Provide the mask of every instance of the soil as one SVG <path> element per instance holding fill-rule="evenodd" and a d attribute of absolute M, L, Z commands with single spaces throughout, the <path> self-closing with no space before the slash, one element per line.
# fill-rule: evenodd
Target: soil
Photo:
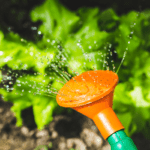
<path fill-rule="evenodd" d="M 4 102 L 1 97 L 0 100 L 0 150 L 70 150 L 73 148 L 79 150 L 110 150 L 110 147 L 107 141 L 104 141 L 101 135 L 92 120 L 75 111 L 69 114 L 70 113 L 63 112 L 62 114 L 53 116 L 53 121 L 42 130 L 40 131 L 36 128 L 31 107 L 23 112 L 22 111 L 23 122 L 24 122 L 22 127 L 16 127 L 16 120 L 13 114 L 10 109 L 12 104 L 8 102 Z M 131 137 L 137 146 L 138 150 L 150 150 L 150 140 L 146 139 L 140 134 L 136 134 Z M 45 149 L 44 149 L 43 145 L 45 145 Z"/>

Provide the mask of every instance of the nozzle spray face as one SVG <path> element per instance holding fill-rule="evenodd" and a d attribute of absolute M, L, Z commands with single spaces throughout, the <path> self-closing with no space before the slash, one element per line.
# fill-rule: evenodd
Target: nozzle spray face
<path fill-rule="evenodd" d="M 123 125 L 121 123 L 112 109 L 113 92 L 115 87 L 116 86 L 118 81 L 118 77 L 117 74 L 111 71 L 104 71 L 98 70 L 100 71 L 91 71 L 85 72 L 78 76 L 74 77 L 64 85 L 62 89 L 60 90 L 58 95 L 57 95 L 56 99 L 59 105 L 65 107 L 70 107 L 84 115 L 90 118 L 94 121 L 98 128 L 104 138 L 105 139 L 106 139 L 112 134 L 119 130 L 124 129 Z"/>
<path fill-rule="evenodd" d="M 58 104 L 63 107 L 76 107 L 88 104 L 101 99 L 102 98 L 112 92 L 117 84 L 118 80 L 118 78 L 117 74 L 111 71 L 98 70 L 96 71 L 88 71 L 83 73 L 78 76 L 73 77 L 73 78 L 66 83 L 60 90 L 56 98 Z"/>

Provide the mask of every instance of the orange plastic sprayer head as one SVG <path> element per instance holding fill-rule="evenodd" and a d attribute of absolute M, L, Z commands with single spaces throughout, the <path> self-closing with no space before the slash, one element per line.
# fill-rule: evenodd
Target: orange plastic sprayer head
<path fill-rule="evenodd" d="M 117 74 L 111 71 L 106 70 L 106 71 L 102 70 L 99 70 L 95 71 L 88 71 L 74 77 L 65 84 L 59 91 L 56 98 L 58 104 L 63 107 L 70 107 L 83 114 L 90 118 L 94 121 L 101 133 L 105 140 L 109 135 L 119 130 L 124 128 L 118 119 L 116 115 L 112 109 L 112 105 L 113 93 L 114 89 L 118 82 L 118 78 Z"/>

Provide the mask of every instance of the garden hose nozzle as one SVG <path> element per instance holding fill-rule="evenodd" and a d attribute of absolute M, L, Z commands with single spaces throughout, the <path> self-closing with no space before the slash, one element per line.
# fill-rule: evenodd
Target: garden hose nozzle
<path fill-rule="evenodd" d="M 112 108 L 113 100 L 113 95 L 114 89 L 118 82 L 118 75 L 115 73 L 111 71 L 98 70 L 96 71 L 88 71 L 74 77 L 65 84 L 59 91 L 56 97 L 57 102 L 60 106 L 65 107 L 70 107 L 88 117 L 92 119 L 95 123 L 104 139 L 106 140 L 107 139 L 110 145 L 112 150 L 137 150 L 137 149 L 133 142 L 131 138 L 127 137 L 127 136 L 124 131 L 124 127 L 119 120 Z"/>

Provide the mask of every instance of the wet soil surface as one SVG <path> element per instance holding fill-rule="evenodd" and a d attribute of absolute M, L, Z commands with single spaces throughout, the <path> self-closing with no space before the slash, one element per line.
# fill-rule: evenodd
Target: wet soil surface
<path fill-rule="evenodd" d="M 0 150 L 45 150 L 42 145 L 46 145 L 45 148 L 47 147 L 48 150 L 73 150 L 72 148 L 79 150 L 110 150 L 109 144 L 105 141 L 104 141 L 97 128 L 94 124 L 92 120 L 74 111 L 70 114 L 65 112 L 60 115 L 54 115 L 53 121 L 46 127 L 40 132 L 36 127 L 33 117 L 32 113 L 33 112 L 29 109 L 25 111 L 23 116 L 24 124 L 21 128 L 16 126 L 16 120 L 13 113 L 10 111 L 11 103 L 5 102 L 0 98 Z M 139 150 L 150 150 L 150 140 L 146 139 L 140 134 L 135 134 L 132 138 L 134 142 L 137 146 Z"/>

